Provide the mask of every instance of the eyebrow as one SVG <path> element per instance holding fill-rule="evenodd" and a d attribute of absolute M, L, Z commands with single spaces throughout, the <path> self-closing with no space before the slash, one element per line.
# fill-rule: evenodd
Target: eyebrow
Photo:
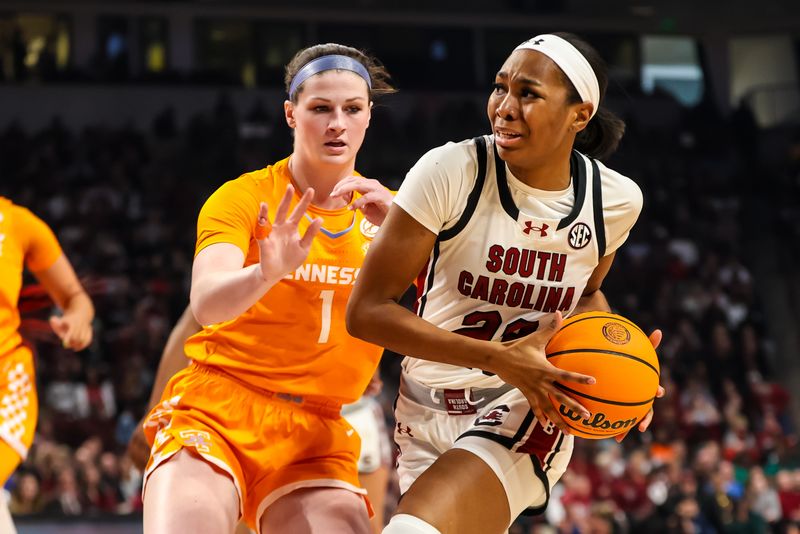
<path fill-rule="evenodd" d="M 309 100 L 320 100 L 326 102 L 330 102 L 333 100 L 323 97 L 319 96 L 315 96 L 311 95 L 313 96 L 309 96 Z M 350 102 L 362 100 L 368 100 L 364 97 L 360 96 L 356 97 L 352 97 L 348 99 L 345 100 L 345 102 Z"/>
<path fill-rule="evenodd" d="M 541 82 L 537 80 L 525 77 L 518 77 L 516 80 L 520 83 L 527 85 L 538 86 L 542 86 Z M 496 77 L 506 80 L 508 79 L 508 74 L 504 71 L 499 71 L 496 75 Z"/>

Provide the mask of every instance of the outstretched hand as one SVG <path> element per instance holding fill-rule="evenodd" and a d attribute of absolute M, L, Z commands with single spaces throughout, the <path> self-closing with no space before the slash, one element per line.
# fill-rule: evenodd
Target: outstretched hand
<path fill-rule="evenodd" d="M 556 312 L 554 319 L 549 325 L 524 338 L 507 343 L 507 359 L 497 373 L 500 378 L 518 388 L 527 399 L 535 416 L 542 425 L 547 425 L 548 420 L 558 427 L 563 433 L 570 434 L 569 428 L 559 415 L 549 396 L 584 417 L 589 417 L 588 410 L 556 386 L 556 382 L 562 383 L 571 382 L 586 384 L 593 384 L 597 381 L 593 377 L 560 369 L 551 364 L 546 357 L 545 348 L 550 339 L 562 326 L 562 316 L 560 312 Z"/>
<path fill-rule="evenodd" d="M 344 197 L 356 191 L 361 195 L 350 204 L 350 209 L 360 209 L 367 221 L 379 227 L 383 222 L 393 201 L 393 195 L 379 181 L 358 176 L 350 176 L 337 183 L 331 193 L 330 197 Z"/>
<path fill-rule="evenodd" d="M 652 407 L 646 415 L 640 422 L 637 427 L 640 432 L 645 432 L 652 421 L 654 413 Z M 656 329 L 650 334 L 649 339 L 654 349 L 657 349 L 661 342 L 663 335 L 662 331 L 660 329 Z M 660 398 L 664 396 L 666 392 L 664 388 L 659 385 L 656 394 L 656 398 Z M 615 436 L 615 440 L 619 443 L 626 437 L 629 431 L 623 433 Z"/>
<path fill-rule="evenodd" d="M 260 255 L 261 274 L 265 281 L 277 281 L 300 266 L 307 258 L 312 241 L 321 228 L 322 221 L 319 217 L 312 221 L 302 236 L 299 233 L 298 226 L 314 196 L 314 192 L 312 188 L 307 189 L 298 203 L 288 216 L 289 209 L 294 193 L 293 185 L 288 185 L 285 193 L 277 209 L 274 220 L 271 224 L 268 218 L 268 207 L 266 203 L 261 203 L 257 221 L 256 234 Z"/>

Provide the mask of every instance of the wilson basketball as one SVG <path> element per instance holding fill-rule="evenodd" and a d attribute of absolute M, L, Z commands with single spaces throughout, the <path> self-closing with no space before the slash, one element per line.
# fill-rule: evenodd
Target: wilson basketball
<path fill-rule="evenodd" d="M 554 365 L 562 369 L 595 377 L 596 381 L 594 385 L 556 383 L 557 387 L 581 403 L 591 414 L 587 420 L 551 397 L 552 402 L 574 435 L 591 439 L 601 439 L 615 436 L 634 428 L 649 411 L 655 398 L 659 383 L 660 369 L 656 353 L 646 334 L 630 320 L 616 314 L 601 312 L 587 312 L 568 318 L 546 346 L 547 359 Z"/>

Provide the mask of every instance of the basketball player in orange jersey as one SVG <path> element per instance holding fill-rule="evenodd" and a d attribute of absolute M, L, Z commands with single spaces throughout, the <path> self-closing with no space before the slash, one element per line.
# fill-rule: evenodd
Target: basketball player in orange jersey
<path fill-rule="evenodd" d="M 383 410 L 372 397 L 380 391 L 382 386 L 377 370 L 364 395 L 356 403 L 345 405 L 342 413 L 361 437 L 361 449 L 358 461 L 359 482 L 366 491 L 374 510 L 374 515 L 370 521 L 373 534 L 380 533 L 384 525 L 384 508 L 389 475 L 390 451 L 390 443 L 385 427 Z M 165 387 L 171 377 L 191 363 L 184 353 L 184 342 L 191 336 L 203 330 L 192 315 L 191 308 L 187 307 L 171 331 L 162 353 L 148 404 L 149 409 L 157 405 L 160 400 Z M 137 468 L 144 470 L 150 457 L 150 448 L 144 433 L 143 422 L 136 429 L 129 440 L 128 453 Z M 250 531 L 244 523 L 239 523 L 236 533 L 246 533 Z M 147 425 L 154 426 L 158 422 L 150 421 Z"/>
<path fill-rule="evenodd" d="M 34 275 L 63 312 L 50 318 L 50 325 L 61 340 L 64 347 L 74 350 L 82 350 L 91 343 L 94 308 L 51 229 L 30 211 L 13 203 L 8 199 L 0 196 L 0 304 L 0 488 L 7 481 L 21 461 L 26 457 L 34 436 L 38 412 L 38 403 L 35 385 L 33 355 L 18 332 L 20 318 L 17 306 L 25 266 Z M 11 533 L 15 532 L 4 498 L 0 497 L 0 532 Z"/>
<path fill-rule="evenodd" d="M 542 512 L 547 505 L 551 486 L 562 476 L 571 455 L 573 438 L 548 398 L 548 394 L 586 418 L 586 409 L 555 386 L 555 382 L 593 384 L 595 378 L 557 369 L 547 361 L 543 348 L 562 322 L 562 314 L 611 309 L 600 288 L 618 248 L 625 241 L 640 212 L 643 196 L 635 183 L 597 161 L 614 151 L 625 125 L 600 105 L 607 82 L 606 66 L 592 47 L 571 34 L 544 34 L 523 43 L 512 52 L 495 77 L 487 108 L 493 134 L 432 149 L 409 172 L 366 260 L 348 306 L 347 323 L 352 334 L 405 355 L 396 410 L 395 440 L 400 448 L 398 471 L 403 499 L 383 534 L 503 533 L 521 512 Z M 418 298 L 415 316 L 396 302 L 417 275 Z M 648 414 L 637 427 L 645 431 L 653 414 Z M 656 346 L 662 335 L 658 330 L 650 338 Z"/>
<path fill-rule="evenodd" d="M 392 91 L 386 72 L 377 61 L 350 47 L 327 43 L 303 50 L 287 65 L 285 116 L 296 137 L 291 157 L 226 183 L 210 197 L 200 212 L 190 299 L 191 309 L 204 330 L 188 339 L 184 349 L 193 363 L 170 379 L 159 405 L 151 411 L 145 430 L 152 449 L 144 481 L 144 529 L 146 533 L 231 533 L 240 517 L 257 532 L 369 532 L 368 503 L 358 482 L 359 436 L 341 416 L 341 405 L 355 401 L 364 391 L 377 366 L 381 349 L 348 336 L 344 323 L 345 306 L 369 244 L 391 203 L 392 195 L 376 181 L 355 176 L 354 163 L 368 125 L 374 96 Z"/>

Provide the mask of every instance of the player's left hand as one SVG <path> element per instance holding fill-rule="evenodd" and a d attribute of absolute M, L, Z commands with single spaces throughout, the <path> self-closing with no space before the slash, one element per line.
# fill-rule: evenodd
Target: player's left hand
<path fill-rule="evenodd" d="M 148 444 L 144 433 L 143 426 L 146 416 L 137 425 L 129 441 L 126 453 L 131 458 L 132 462 L 140 471 L 144 472 L 145 468 L 150 456 L 150 452 L 151 448 Z"/>
<path fill-rule="evenodd" d="M 640 432 L 645 432 L 651 423 L 654 413 L 653 409 L 651 408 L 644 418 L 640 422 L 637 427 Z M 663 335 L 662 330 L 657 329 L 648 337 L 654 349 L 657 349 L 661 342 Z M 656 394 L 656 398 L 660 398 L 664 396 L 666 392 L 664 388 L 659 385 Z M 616 436 L 615 439 L 620 444 L 629 432 L 626 432 Z"/>
<path fill-rule="evenodd" d="M 380 226 L 383 222 L 393 201 L 393 194 L 378 181 L 374 179 L 370 179 L 359 176 L 350 176 L 337 183 L 329 196 L 334 197 L 345 197 L 353 192 L 357 192 L 361 195 L 348 206 L 352 210 L 357 209 L 361 210 L 367 220 L 376 226 Z"/>
<path fill-rule="evenodd" d="M 56 334 L 61 339 L 63 347 L 78 351 L 86 348 L 92 342 L 92 329 L 91 320 L 87 320 L 79 316 L 81 314 L 65 314 L 62 316 L 51 316 L 49 320 L 50 326 Z"/>

